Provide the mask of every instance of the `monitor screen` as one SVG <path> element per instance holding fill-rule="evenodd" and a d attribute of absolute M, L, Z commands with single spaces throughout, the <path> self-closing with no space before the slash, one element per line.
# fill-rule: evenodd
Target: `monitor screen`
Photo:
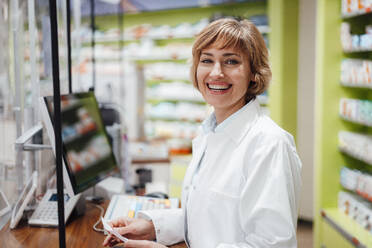
<path fill-rule="evenodd" d="M 95 96 L 93 92 L 77 93 L 61 96 L 61 116 L 63 151 L 63 159 L 73 190 L 75 194 L 82 192 L 107 177 L 110 172 L 117 167 L 110 143 L 105 129 Z M 44 97 L 45 102 L 51 122 L 53 123 L 53 97 Z"/>

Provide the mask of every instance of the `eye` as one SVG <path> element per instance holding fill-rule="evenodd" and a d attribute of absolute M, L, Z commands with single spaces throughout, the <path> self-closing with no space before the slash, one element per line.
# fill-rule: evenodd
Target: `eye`
<path fill-rule="evenodd" d="M 229 59 L 225 61 L 225 64 L 230 65 L 236 65 L 240 63 L 238 60 L 234 59 Z"/>
<path fill-rule="evenodd" d="M 207 63 L 205 64 L 209 63 L 213 63 L 214 62 L 210 59 L 201 59 L 200 62 L 203 63 Z"/>

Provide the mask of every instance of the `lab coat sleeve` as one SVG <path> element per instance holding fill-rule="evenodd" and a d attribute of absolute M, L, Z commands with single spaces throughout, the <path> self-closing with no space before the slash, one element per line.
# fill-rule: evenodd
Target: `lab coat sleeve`
<path fill-rule="evenodd" d="M 138 218 L 142 218 L 147 219 L 152 221 L 154 225 L 156 233 L 156 241 L 166 246 L 178 243 L 184 240 L 184 217 L 182 209 L 162 209 L 158 210 L 154 210 L 144 211 L 139 212 Z"/>
<path fill-rule="evenodd" d="M 248 166 L 245 172 L 246 180 L 241 196 L 241 200 L 239 206 L 239 212 L 242 229 L 244 232 L 245 242 L 233 244 L 219 244 L 217 248 L 246 248 L 250 247 L 271 248 L 292 248 L 297 247 L 296 232 L 300 189 L 301 185 L 301 162 L 297 154 L 292 137 L 268 142 L 267 141 L 265 146 L 260 147 L 250 154 L 251 159 L 246 160 L 251 162 L 254 161 L 255 166 Z"/>

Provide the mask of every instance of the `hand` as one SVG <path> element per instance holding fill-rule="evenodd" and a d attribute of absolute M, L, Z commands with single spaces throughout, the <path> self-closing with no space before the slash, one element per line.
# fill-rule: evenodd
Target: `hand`
<path fill-rule="evenodd" d="M 125 217 L 121 217 L 108 223 L 110 225 L 118 232 L 123 236 L 129 239 L 142 240 L 153 240 L 156 238 L 155 229 L 152 221 L 141 219 L 134 219 Z M 115 245 L 121 241 L 113 235 L 109 234 L 103 242 L 103 246 L 108 246 L 110 247 Z"/>
<path fill-rule="evenodd" d="M 128 241 L 124 243 L 124 247 L 127 248 L 166 248 L 166 246 L 160 244 L 152 241 L 142 240 L 128 240 Z"/>

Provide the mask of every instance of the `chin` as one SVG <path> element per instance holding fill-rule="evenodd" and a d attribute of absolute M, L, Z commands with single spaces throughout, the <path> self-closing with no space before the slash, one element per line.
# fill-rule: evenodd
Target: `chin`
<path fill-rule="evenodd" d="M 206 101 L 207 103 L 215 108 L 223 108 L 227 106 L 226 102 L 217 101 L 213 99 L 214 100 L 209 100 L 207 99 Z"/>

